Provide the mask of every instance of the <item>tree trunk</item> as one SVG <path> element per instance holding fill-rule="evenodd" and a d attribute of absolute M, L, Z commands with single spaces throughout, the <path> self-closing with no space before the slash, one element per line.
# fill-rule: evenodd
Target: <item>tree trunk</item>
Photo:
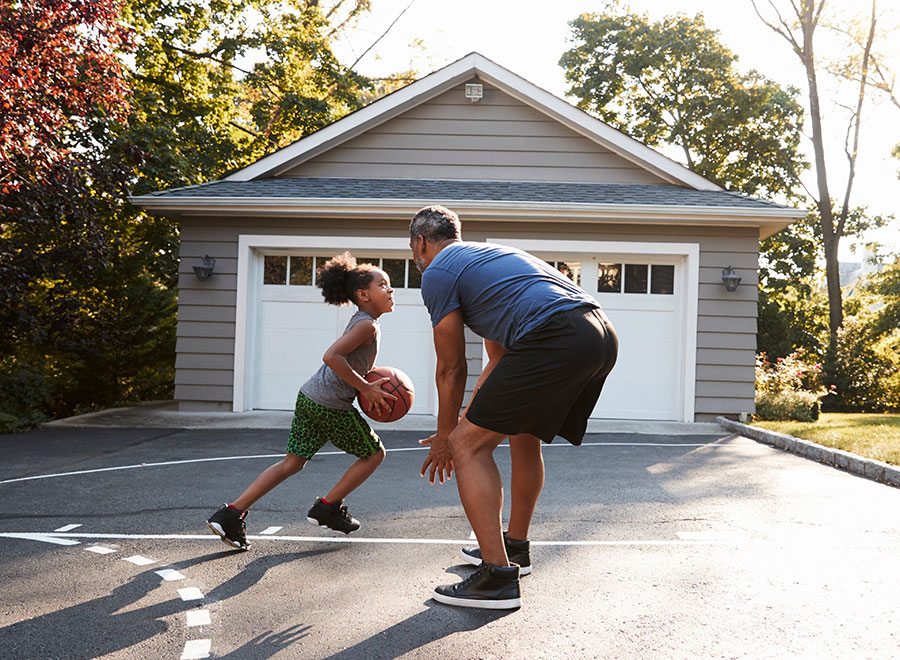
<path fill-rule="evenodd" d="M 837 331 L 843 323 L 842 297 L 839 276 L 838 255 L 840 236 L 835 230 L 833 210 L 828 184 L 824 150 L 824 143 L 813 41 L 813 34 L 816 27 L 815 4 L 812 0 L 802 0 L 800 16 L 803 43 L 799 54 L 805 67 L 808 83 L 812 136 L 818 193 L 818 205 L 826 266 L 826 283 L 829 305 L 829 342 L 831 349 L 835 345 Z"/>

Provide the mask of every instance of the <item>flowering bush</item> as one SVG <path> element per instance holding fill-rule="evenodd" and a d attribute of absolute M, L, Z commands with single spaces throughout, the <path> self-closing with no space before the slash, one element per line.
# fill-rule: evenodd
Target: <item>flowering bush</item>
<path fill-rule="evenodd" d="M 756 362 L 756 414 L 759 419 L 777 421 L 793 420 L 798 421 L 815 421 L 819 416 L 821 400 L 828 391 L 821 385 L 822 368 L 820 363 L 811 360 L 807 352 L 802 349 L 798 350 L 783 358 L 778 358 L 771 363 L 765 353 L 758 354 Z"/>

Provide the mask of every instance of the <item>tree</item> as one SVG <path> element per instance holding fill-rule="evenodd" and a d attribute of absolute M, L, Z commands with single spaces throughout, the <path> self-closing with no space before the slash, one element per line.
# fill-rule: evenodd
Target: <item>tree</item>
<path fill-rule="evenodd" d="M 86 1 L 44 0 L 4 6 L 0 12 L 0 40 L 3 56 L 2 96 L 3 184 L 0 188 L 0 321 L 0 413 L 28 421 L 122 399 L 131 391 L 158 393 L 166 389 L 166 344 L 174 342 L 174 332 L 165 330 L 166 309 L 171 307 L 174 293 L 158 285 L 143 267 L 142 227 L 123 211 L 127 187 L 143 157 L 139 150 L 114 138 L 129 107 L 115 49 L 127 48 L 128 34 L 116 21 L 118 4 L 105 0 Z M 147 378 L 148 370 L 160 376 Z"/>
<path fill-rule="evenodd" d="M 855 216 L 860 221 L 859 214 L 855 214 L 850 200 L 856 171 L 858 147 L 868 89 L 877 82 L 875 64 L 877 28 L 879 19 L 876 0 L 872 2 L 861 32 L 851 32 L 835 21 L 829 26 L 828 0 L 798 0 L 785 3 L 767 0 L 770 18 L 761 11 L 762 0 L 751 0 L 760 19 L 777 34 L 786 40 L 802 65 L 806 75 L 808 108 L 817 189 L 812 193 L 818 213 L 825 264 L 826 283 L 829 305 L 829 344 L 832 354 L 837 341 L 837 333 L 843 321 L 843 311 L 838 259 L 840 239 L 847 234 Z M 847 174 L 836 210 L 825 150 L 825 136 L 819 75 L 822 62 L 814 46 L 819 28 L 831 28 L 833 33 L 846 35 L 843 52 L 847 55 L 842 64 L 832 66 L 832 70 L 840 70 L 843 78 L 855 80 L 853 95 L 845 105 L 848 111 L 845 151 L 847 162 Z"/>
<path fill-rule="evenodd" d="M 135 31 L 137 47 L 127 73 L 134 97 L 128 137 L 152 157 L 134 188 L 136 194 L 169 187 L 200 183 L 222 176 L 327 125 L 361 106 L 360 93 L 368 88 L 370 82 L 339 64 L 330 47 L 336 35 L 368 8 L 368 0 L 337 0 L 329 5 L 315 0 L 239 0 L 199 3 L 192 0 L 129 0 L 125 7 L 125 22 Z"/>
<path fill-rule="evenodd" d="M 754 71 L 741 75 L 735 68 L 736 56 L 718 41 L 718 33 L 706 27 L 702 17 L 670 16 L 652 23 L 647 16 L 629 12 L 614 1 L 607 4 L 603 14 L 584 14 L 571 22 L 573 47 L 559 60 L 571 85 L 568 93 L 578 99 L 578 106 L 651 146 L 670 145 L 679 148 L 688 168 L 726 188 L 750 194 L 792 197 L 800 172 L 807 166 L 799 152 L 802 109 L 797 100 L 797 89 L 783 88 Z"/>
<path fill-rule="evenodd" d="M 128 47 L 128 32 L 118 24 L 118 3 L 114 0 L 30 0 L 26 2 L 6 0 L 0 5 L 0 185 L 7 191 L 26 181 L 39 181 L 59 162 L 75 152 L 95 152 L 98 146 L 93 129 L 100 123 L 121 120 L 127 110 L 124 85 L 116 52 Z"/>

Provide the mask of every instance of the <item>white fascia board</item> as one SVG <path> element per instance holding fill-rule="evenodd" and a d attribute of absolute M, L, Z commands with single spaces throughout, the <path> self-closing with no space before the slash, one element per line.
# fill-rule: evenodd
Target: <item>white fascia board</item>
<path fill-rule="evenodd" d="M 531 106 L 642 168 L 648 169 L 673 183 L 679 183 L 698 190 L 723 190 L 721 187 L 603 122 L 480 55 L 474 53 L 478 74 L 513 97 Z"/>
<path fill-rule="evenodd" d="M 442 204 L 455 209 L 517 221 L 527 217 L 542 219 L 564 216 L 568 219 L 583 218 L 587 220 L 613 218 L 638 217 L 642 220 L 659 219 L 680 219 L 723 220 L 750 219 L 760 221 L 781 220 L 792 221 L 807 216 L 805 211 L 792 208 L 760 208 L 653 205 L 551 202 L 464 200 L 441 200 Z M 361 214 L 383 217 L 406 216 L 422 207 L 435 203 L 434 199 L 405 199 L 287 198 L 231 197 L 173 198 L 143 196 L 131 199 L 135 204 L 150 211 L 183 213 L 192 215 L 215 214 L 322 216 L 336 216 L 357 217 Z"/>
<path fill-rule="evenodd" d="M 227 176 L 224 180 L 237 181 L 249 181 L 260 177 L 276 175 L 314 155 L 328 149 L 392 118 L 409 108 L 422 103 L 439 94 L 449 87 L 471 77 L 474 72 L 474 55 L 469 55 L 364 107 L 305 137 Z"/>

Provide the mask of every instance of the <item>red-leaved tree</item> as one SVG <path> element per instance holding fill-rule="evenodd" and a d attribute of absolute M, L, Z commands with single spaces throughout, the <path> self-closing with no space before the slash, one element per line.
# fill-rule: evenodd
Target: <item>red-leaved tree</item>
<path fill-rule="evenodd" d="M 117 0 L 0 0 L 0 185 L 10 189 L 26 181 L 39 182 L 59 160 L 74 152 L 90 151 L 97 147 L 92 129 L 98 116 L 113 121 L 123 118 L 128 109 L 127 94 L 116 53 L 127 49 L 129 32 L 119 24 L 120 4 Z"/>

